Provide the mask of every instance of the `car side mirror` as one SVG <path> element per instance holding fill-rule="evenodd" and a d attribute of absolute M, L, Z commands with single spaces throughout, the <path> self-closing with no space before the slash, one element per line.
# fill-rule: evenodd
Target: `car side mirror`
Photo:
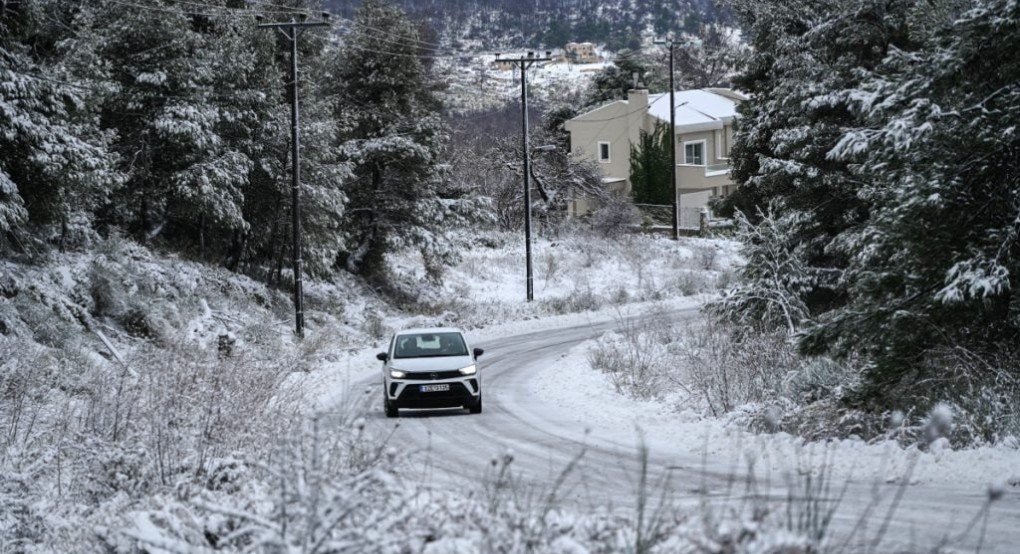
<path fill-rule="evenodd" d="M 474 348 L 473 350 L 473 354 L 475 358 L 477 358 L 483 355 L 484 351 L 483 349 L 479 348 Z"/>
<path fill-rule="evenodd" d="M 384 362 L 388 361 L 389 357 L 388 353 L 384 352 L 381 352 L 376 355 L 377 359 Z"/>

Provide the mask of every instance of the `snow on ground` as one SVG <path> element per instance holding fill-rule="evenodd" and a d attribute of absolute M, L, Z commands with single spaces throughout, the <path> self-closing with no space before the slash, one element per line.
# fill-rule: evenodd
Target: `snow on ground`
<path fill-rule="evenodd" d="M 639 401 L 618 393 L 609 377 L 591 366 L 587 356 L 596 341 L 589 341 L 574 348 L 557 363 L 557 372 L 540 372 L 532 382 L 534 394 L 578 424 L 590 427 L 592 438 L 622 444 L 636 444 L 636 429 L 641 430 L 651 450 L 676 452 L 691 459 L 733 460 L 742 464 L 749 452 L 756 460 L 756 466 L 761 472 L 770 463 L 773 471 L 781 474 L 805 471 L 801 464 L 817 468 L 824 453 L 830 459 L 832 475 L 839 480 L 899 482 L 905 479 L 911 484 L 947 484 L 980 490 L 989 485 L 1016 480 L 1020 472 L 1020 456 L 1015 443 L 980 447 L 955 451 L 944 447 L 922 452 L 915 447 L 903 448 L 893 441 L 869 443 L 855 438 L 825 443 L 806 443 L 800 438 L 783 433 L 760 435 L 751 434 L 734 423 L 732 418 L 707 418 L 698 413 L 677 408 L 675 399 Z M 916 456 L 916 463 L 911 469 L 911 459 Z"/>
<path fill-rule="evenodd" d="M 699 306 L 730 282 L 735 267 L 740 263 L 736 242 L 725 240 L 686 238 L 678 242 L 660 236 L 634 235 L 611 241 L 584 235 L 534 239 L 533 245 L 534 302 L 526 302 L 524 239 L 515 235 L 497 235 L 492 241 L 495 245 L 464 248 L 462 261 L 448 272 L 441 289 L 431 298 L 439 311 L 436 315 L 379 313 L 384 330 L 369 348 L 354 348 L 325 366 L 314 387 L 327 393 L 319 402 L 324 407 L 340 401 L 346 384 L 359 381 L 379 370 L 376 355 L 393 330 L 430 325 L 450 325 L 463 327 L 472 343 L 562 326 L 609 321 L 626 311 L 659 307 L 678 309 Z M 415 252 L 389 258 L 399 273 L 418 281 L 425 279 Z"/>
<path fill-rule="evenodd" d="M 279 372 L 314 395 L 308 411 L 342 412 L 344 404 L 364 399 L 377 410 L 377 397 L 351 386 L 377 377 L 380 363 L 374 358 L 389 331 L 414 324 L 462 325 L 476 344 L 556 327 L 608 321 L 654 308 L 678 310 L 697 306 L 726 286 L 740 258 L 729 241 L 628 236 L 614 241 L 588 236 L 543 237 L 535 241 L 535 302 L 524 302 L 523 241 L 517 235 L 489 237 L 464 247 L 464 256 L 440 288 L 421 281 L 422 304 L 432 311 L 397 312 L 353 279 L 307 283 L 308 335 L 302 343 L 291 342 L 291 307 L 287 293 L 230 272 L 156 253 L 123 240 L 106 241 L 90 254 L 62 255 L 45 265 L 0 264 L 5 291 L 18 294 L 0 303 L 0 323 L 13 332 L 6 345 L 16 373 L 38 362 L 23 350 L 34 341 L 49 348 L 56 362 L 31 371 L 25 402 L 36 433 L 6 451 L 0 471 L 0 501 L 16 508 L 15 517 L 0 517 L 0 530 L 13 529 L 38 551 L 133 550 L 141 537 L 150 551 L 192 551 L 210 536 L 228 537 L 240 514 L 255 513 L 264 536 L 276 535 L 275 522 L 288 517 L 273 512 L 271 498 L 283 496 L 239 459 L 279 442 L 312 439 L 274 434 L 288 425 L 267 422 L 273 407 L 259 392 L 290 390 L 267 379 Z M 740 464 L 749 445 L 776 460 L 804 459 L 801 440 L 784 435 L 748 435 L 729 419 L 703 419 L 698 412 L 676 410 L 677 399 L 643 403 L 625 397 L 587 363 L 588 342 L 576 348 L 531 383 L 534 395 L 591 428 L 593 438 L 633 447 L 636 427 L 642 428 L 652 449 L 689 452 L 691 465 L 706 455 Z M 1018 477 L 1016 444 L 954 452 L 944 448 L 920 453 L 910 482 L 977 486 Z M 850 440 L 808 447 L 806 451 L 832 448 L 837 472 L 868 478 L 866 469 L 885 479 L 902 477 L 910 453 L 891 443 L 871 444 Z M 360 436 L 365 419 L 353 419 L 339 436 L 357 447 L 336 449 L 352 473 L 335 484 L 342 502 L 355 482 L 373 482 L 360 472 L 378 444 Z M 469 498 L 457 500 L 467 513 L 443 532 L 452 541 L 463 535 L 461 521 L 477 522 L 477 528 L 517 529 L 518 515 L 494 516 L 484 504 Z M 348 529 L 417 517 L 383 510 L 406 505 L 403 487 L 377 504 Z M 119 365 L 106 357 L 108 347 L 84 330 L 83 321 L 104 334 L 144 379 L 127 378 Z M 122 441 L 108 439 L 114 413 L 127 404 L 139 422 Z M 218 338 L 236 333 L 238 351 L 268 358 L 217 358 Z M 414 254 L 405 253 L 390 260 L 409 281 L 422 280 Z M 429 529 L 434 520 L 451 520 L 451 505 L 433 503 L 414 532 Z M 301 459 L 273 459 L 297 476 L 308 474 Z M 175 458 L 178 466 L 160 483 L 156 462 Z M 46 442 L 70 425 L 76 431 L 68 446 Z M 66 407 L 105 415 L 87 422 Z M 597 514 L 590 521 L 620 536 L 618 522 L 607 527 Z M 601 532 L 591 531 L 589 545 L 603 544 Z M 212 427 L 223 444 L 203 441 Z M 113 378 L 129 382 L 123 397 Z M 289 483 L 285 490 L 298 495 L 304 490 Z M 194 456 L 209 445 L 209 459 Z M 225 377 L 231 395 L 218 388 Z M 173 432 L 149 433 L 150 425 Z M 218 478 L 202 482 L 206 471 Z M 267 371 L 252 372 L 253 363 Z M 78 382 L 81 374 L 95 381 Z"/>
<path fill-rule="evenodd" d="M 676 310 L 697 307 L 716 294 L 718 280 L 740 263 L 734 242 L 689 238 L 678 243 L 662 237 L 634 236 L 618 242 L 593 240 L 589 237 L 544 238 L 534 241 L 535 303 L 524 303 L 525 287 L 523 268 L 523 241 L 509 236 L 499 246 L 468 249 L 461 263 L 449 272 L 440 295 L 451 295 L 476 309 L 471 313 L 445 312 L 446 320 L 427 319 L 420 316 L 387 317 L 386 324 L 393 329 L 431 323 L 463 325 L 474 344 L 557 327 L 610 321 L 656 309 Z M 576 347 L 559 364 L 556 372 L 541 373 L 533 382 L 534 394 L 591 428 L 593 438 L 634 446 L 636 429 L 641 429 L 653 450 L 681 451 L 698 460 L 706 454 L 713 459 L 744 460 L 748 448 L 759 460 L 759 466 L 772 459 L 775 471 L 801 471 L 795 465 L 810 452 L 833 454 L 834 472 L 850 480 L 921 483 L 948 483 L 976 487 L 1020 478 L 1016 444 L 985 446 L 959 451 L 938 447 L 922 452 L 913 447 L 905 449 L 891 441 L 869 443 L 855 438 L 814 445 L 788 434 L 752 435 L 735 422 L 742 414 L 736 413 L 717 419 L 704 417 L 696 407 L 684 408 L 684 398 L 675 396 L 656 401 L 635 400 L 617 392 L 608 376 L 591 367 L 587 356 L 595 341 Z M 370 347 L 356 350 L 329 365 L 319 374 L 320 408 L 341 403 L 348 385 L 374 377 L 380 369 L 374 355 L 384 347 L 385 338 Z M 555 313 L 560 301 L 585 293 L 593 295 L 592 309 L 570 313 Z M 410 272 L 414 261 L 407 257 L 396 260 L 397 265 Z M 699 282 L 697 293 L 689 295 L 691 282 Z M 909 460 L 916 455 L 918 460 L 912 468 Z"/>

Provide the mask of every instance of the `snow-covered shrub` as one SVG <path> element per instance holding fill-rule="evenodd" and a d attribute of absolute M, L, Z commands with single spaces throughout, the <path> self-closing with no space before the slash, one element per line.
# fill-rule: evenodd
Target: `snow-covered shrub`
<path fill-rule="evenodd" d="M 676 274 L 674 286 L 683 296 L 691 296 L 703 292 L 710 289 L 711 278 L 704 273 L 699 271 L 681 270 Z"/>
<path fill-rule="evenodd" d="M 671 361 L 667 347 L 673 336 L 674 328 L 666 314 L 658 314 L 646 319 L 632 319 L 620 318 L 617 332 L 603 335 L 589 352 L 588 360 L 592 367 L 606 373 L 618 392 L 642 399 L 662 397 L 671 387 L 669 374 Z"/>
<path fill-rule="evenodd" d="M 245 459 L 223 458 L 215 460 L 204 480 L 189 480 L 176 487 L 175 498 L 154 508 L 135 512 L 106 541 L 113 546 L 128 538 L 139 548 L 171 547 L 175 552 L 207 547 L 225 551 L 355 552 L 392 552 L 416 540 L 414 493 L 416 487 L 399 472 L 395 452 L 385 442 L 366 435 L 364 419 L 350 417 L 353 410 L 330 417 L 319 416 L 287 426 L 262 452 L 252 451 Z"/>
<path fill-rule="evenodd" d="M 37 422 L 47 403 L 47 396 L 54 370 L 53 364 L 46 351 L 27 340 L 0 336 L 0 426 L 3 430 L 0 440 L 0 445 L 9 446 L 27 442 L 33 431 L 31 427 Z"/>
<path fill-rule="evenodd" d="M 387 337 L 392 331 L 385 323 L 385 320 L 378 314 L 373 312 L 366 315 L 362 327 L 362 331 L 367 335 L 373 339 L 380 340 Z"/>
<path fill-rule="evenodd" d="M 40 298 L 38 291 L 29 290 L 15 298 L 11 302 L 21 327 L 30 333 L 31 338 L 39 344 L 54 347 L 58 347 L 66 341 L 73 339 L 79 328 L 77 324 L 61 317 L 57 312 L 63 307 L 53 305 L 58 301 L 52 298 Z"/>
<path fill-rule="evenodd" d="M 711 246 L 705 246 L 704 245 L 694 247 L 694 254 L 693 259 L 698 269 L 707 270 L 713 270 L 719 253 L 717 249 Z"/>
<path fill-rule="evenodd" d="M 557 255 L 552 253 L 546 253 L 540 263 L 540 270 L 544 281 L 554 281 L 557 277 L 561 264 Z"/>
<path fill-rule="evenodd" d="M 352 343 L 349 330 L 335 323 L 321 321 L 314 327 L 307 330 L 304 338 L 298 345 L 299 351 L 295 359 L 302 364 L 301 370 L 311 370 L 310 365 L 334 358 L 337 352 L 351 347 Z"/>
<path fill-rule="evenodd" d="M 709 319 L 703 323 L 692 323 L 685 330 L 683 337 L 673 348 L 683 372 L 680 378 L 693 392 L 694 396 L 703 400 L 708 411 L 718 417 L 746 403 L 790 401 L 788 378 L 801 362 L 793 351 L 783 330 L 760 334 L 739 332 L 736 328 L 716 320 Z"/>
<path fill-rule="evenodd" d="M 589 287 L 582 287 L 576 289 L 571 293 L 565 296 L 548 299 L 543 302 L 553 314 L 563 314 L 576 313 L 596 310 L 600 308 L 602 304 L 602 299 Z"/>
<path fill-rule="evenodd" d="M 753 224 L 743 213 L 737 212 L 738 236 L 747 264 L 738 271 L 741 281 L 721 299 L 710 305 L 711 312 L 743 325 L 759 327 L 768 330 L 774 327 L 784 327 L 792 334 L 808 315 L 808 308 L 804 296 L 817 284 L 814 276 L 809 272 L 804 259 L 804 246 L 789 238 L 789 228 L 797 223 L 779 216 L 771 206 L 758 214 L 759 223 Z"/>
<path fill-rule="evenodd" d="M 46 532 L 47 518 L 44 499 L 46 491 L 40 478 L 50 460 L 44 451 L 40 449 L 7 444 L 0 452 L 0 504 L 3 508 L 0 512 L 0 550 L 6 551 L 8 547 L 15 551 L 42 540 Z"/>
<path fill-rule="evenodd" d="M 1020 412 L 1016 400 L 1020 395 L 1020 361 L 1000 356 L 985 356 L 961 347 L 939 349 L 931 353 L 926 362 L 933 372 L 937 367 L 941 383 L 917 383 L 913 385 L 917 394 L 952 406 L 955 415 L 952 435 L 947 435 L 955 445 L 976 444 L 993 444 L 1010 435 L 1020 436 Z M 948 388 L 944 383 L 952 383 Z"/>

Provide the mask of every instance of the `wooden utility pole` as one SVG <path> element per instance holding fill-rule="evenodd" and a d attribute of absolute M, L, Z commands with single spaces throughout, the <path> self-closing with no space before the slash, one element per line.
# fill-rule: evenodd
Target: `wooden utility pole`
<path fill-rule="evenodd" d="M 676 133 L 675 116 L 675 108 L 674 57 L 675 43 L 671 37 L 664 40 L 656 40 L 655 44 L 667 45 L 669 52 L 669 94 L 670 116 L 670 131 L 671 177 L 671 184 L 673 191 L 673 234 L 674 240 L 679 240 L 680 212 L 680 198 L 677 180 Z"/>
<path fill-rule="evenodd" d="M 514 58 L 501 58 L 499 53 L 495 54 L 497 62 L 509 62 L 520 68 L 521 82 L 522 124 L 522 143 L 524 174 L 525 234 L 526 242 L 525 246 L 526 260 L 526 298 L 528 302 L 533 301 L 533 272 L 531 242 L 531 210 L 530 157 L 527 94 L 527 69 L 539 62 L 551 61 L 551 52 L 547 51 L 544 57 L 536 56 L 535 52 L 528 52 L 526 56 Z"/>
<path fill-rule="evenodd" d="M 290 77 L 291 99 L 292 197 L 292 251 L 294 282 L 295 329 L 297 337 L 303 338 L 304 334 L 303 299 L 303 288 L 302 283 L 303 267 L 300 212 L 300 148 L 298 62 L 298 39 L 305 28 L 328 27 L 329 12 L 322 12 L 322 21 L 299 21 L 271 23 L 259 23 L 257 27 L 276 29 L 290 41 L 291 57 Z"/>

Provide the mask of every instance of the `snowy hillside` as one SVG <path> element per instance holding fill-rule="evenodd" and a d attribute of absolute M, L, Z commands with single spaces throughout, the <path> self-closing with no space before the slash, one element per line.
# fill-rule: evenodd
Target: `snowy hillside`
<path fill-rule="evenodd" d="M 229 551 L 255 545 L 287 544 L 301 552 L 306 541 L 320 541 L 336 550 L 390 552 L 412 544 L 432 552 L 476 551 L 486 545 L 532 540 L 545 552 L 625 549 L 638 528 L 625 501 L 593 511 L 579 509 L 573 487 L 558 491 L 550 479 L 562 470 L 567 479 L 600 460 L 602 444 L 620 444 L 625 458 L 638 460 L 633 429 L 642 428 L 656 468 L 665 453 L 694 461 L 706 456 L 736 464 L 742 456 L 778 456 L 772 466 L 758 466 L 758 478 L 781 480 L 792 468 L 785 460 L 819 448 L 782 434 L 743 444 L 733 430 L 747 427 L 742 406 L 716 420 L 703 403 L 672 392 L 635 399 L 625 377 L 598 369 L 599 350 L 647 331 L 668 332 L 670 311 L 694 309 L 728 283 L 739 259 L 731 241 L 630 236 L 615 240 L 570 234 L 536 242 L 536 302 L 523 303 L 522 243 L 516 234 L 478 237 L 439 287 L 429 285 L 410 252 L 393 257 L 403 279 L 416 282 L 421 292 L 411 312 L 389 306 L 353 280 L 308 283 L 308 335 L 302 342 L 292 339 L 289 296 L 242 277 L 151 252 L 123 239 L 108 240 L 93 254 L 56 256 L 40 266 L 5 263 L 5 386 L 9 394 L 0 415 L 9 432 L 3 458 L 3 503 L 17 508 L 0 520 L 6 544 L 30 551 L 88 552 L 101 548 L 179 552 L 216 545 Z M 483 435 L 513 440 L 498 411 L 499 402 L 538 429 L 583 439 L 592 451 L 571 470 L 569 447 L 550 470 L 537 471 L 529 448 L 483 443 L 457 465 L 478 482 L 458 491 L 445 490 L 446 469 L 425 480 L 419 473 L 442 457 L 444 435 L 474 423 L 468 416 L 440 417 L 428 433 L 436 443 L 421 451 L 417 429 L 431 419 L 412 417 L 395 428 L 382 423 L 374 386 L 378 369 L 374 354 L 391 330 L 413 325 L 461 325 L 493 354 L 491 371 L 498 371 L 504 339 L 536 332 L 552 337 L 560 328 L 612 326 L 619 330 L 593 342 L 582 342 L 531 381 L 492 386 Z M 888 441 L 870 445 L 855 439 L 824 447 L 836 464 L 803 461 L 838 482 L 851 477 L 917 485 L 948 481 L 970 490 L 1015 479 L 1016 444 L 956 452 L 943 447 L 919 455 Z M 747 544 L 807 545 L 808 535 L 786 531 L 782 514 L 752 516 L 737 505 L 720 504 L 709 522 L 691 518 L 682 495 L 654 509 L 669 515 L 653 539 L 657 551 L 730 535 L 732 525 L 744 525 Z M 650 326 L 629 327 L 620 319 L 651 313 Z M 524 500 L 533 494 L 550 495 L 546 507 Z M 515 408 L 527 399 L 541 400 L 543 407 Z"/>

